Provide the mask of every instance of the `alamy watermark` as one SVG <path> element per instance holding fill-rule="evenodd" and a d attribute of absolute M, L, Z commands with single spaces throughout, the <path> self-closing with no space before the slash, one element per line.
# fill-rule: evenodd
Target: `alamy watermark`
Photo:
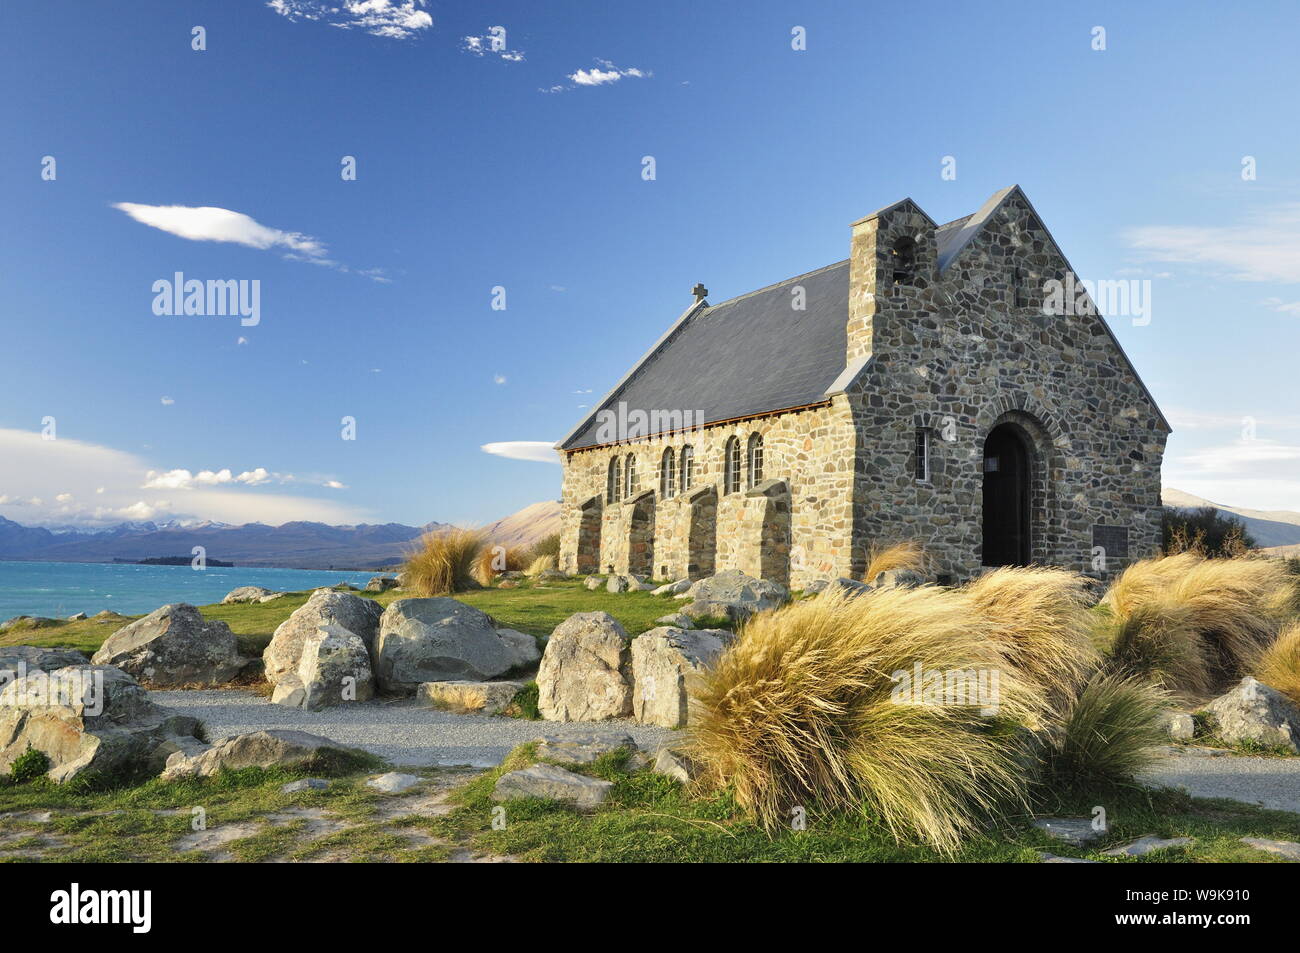
<path fill-rule="evenodd" d="M 159 279 L 153 283 L 152 290 L 155 294 L 152 307 L 154 315 L 241 316 L 241 326 L 251 327 L 260 324 L 260 279 L 209 279 L 205 281 L 197 279 L 185 279 L 183 273 L 177 271 L 171 279 Z"/>
<path fill-rule="evenodd" d="M 1071 272 L 1067 272 L 1064 280 L 1050 279 L 1044 283 L 1043 314 L 1054 316 L 1096 315 L 1099 307 L 1107 317 L 1131 317 L 1134 326 L 1147 326 L 1151 320 L 1151 281 L 1147 279 L 1107 279 L 1099 280 L 1079 279 Z"/>
<path fill-rule="evenodd" d="M 596 416 L 596 439 L 599 444 L 612 444 L 634 441 L 651 435 L 690 431 L 702 432 L 705 425 L 705 416 L 703 410 L 661 409 L 629 409 L 626 402 L 620 401 L 615 409 L 601 409 Z"/>
<path fill-rule="evenodd" d="M 978 707 L 982 715 L 989 716 L 996 715 L 999 709 L 999 671 L 995 669 L 925 669 L 919 660 L 914 663 L 912 670 L 897 670 L 890 676 L 894 686 L 890 693 L 893 703 L 929 707 Z"/>

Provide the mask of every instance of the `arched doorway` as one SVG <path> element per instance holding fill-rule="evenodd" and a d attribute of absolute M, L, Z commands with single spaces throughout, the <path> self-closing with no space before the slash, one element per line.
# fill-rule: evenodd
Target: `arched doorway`
<path fill-rule="evenodd" d="M 993 428 L 985 441 L 983 455 L 983 531 L 982 564 L 987 566 L 1028 565 L 1031 559 L 1031 509 L 1030 492 L 1032 459 L 1030 445 L 1022 429 L 1014 424 L 1004 423 Z"/>

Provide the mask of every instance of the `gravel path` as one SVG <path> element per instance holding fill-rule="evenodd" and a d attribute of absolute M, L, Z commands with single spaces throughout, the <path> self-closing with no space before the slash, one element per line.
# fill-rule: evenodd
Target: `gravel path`
<path fill-rule="evenodd" d="M 674 734 L 667 729 L 624 721 L 561 723 L 525 720 L 496 716 L 461 715 L 418 707 L 414 699 L 378 700 L 348 704 L 313 712 L 271 704 L 268 698 L 239 690 L 214 690 L 206 691 L 152 691 L 152 699 L 177 711 L 204 720 L 211 740 L 264 729 L 291 729 L 307 731 L 378 754 L 398 766 L 465 765 L 485 768 L 497 766 L 513 747 L 546 734 L 572 735 L 599 728 L 625 730 L 649 753 Z"/>
<path fill-rule="evenodd" d="M 1272 809 L 1300 812 L 1300 758 L 1258 757 L 1237 755 L 1230 753 L 1208 754 L 1209 749 L 1173 748 L 1140 777 L 1147 783 L 1156 786 L 1185 788 L 1193 797 L 1227 798 Z"/>

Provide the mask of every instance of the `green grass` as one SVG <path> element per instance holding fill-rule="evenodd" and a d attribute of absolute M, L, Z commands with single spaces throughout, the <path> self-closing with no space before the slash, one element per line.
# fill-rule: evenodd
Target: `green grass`
<path fill-rule="evenodd" d="M 667 596 L 653 596 L 648 592 L 609 593 L 604 590 L 587 590 L 580 581 L 552 582 L 538 589 L 531 580 L 521 580 L 517 589 L 492 588 L 458 594 L 456 598 L 493 616 L 501 626 L 545 638 L 564 619 L 576 612 L 605 611 L 618 620 L 633 636 L 655 627 L 654 619 L 678 610 L 682 604 Z M 268 603 L 222 605 L 216 604 L 198 607 L 206 619 L 225 621 L 238 638 L 241 654 L 259 657 L 279 624 L 308 600 L 310 592 L 296 592 Z M 0 634 L 0 645 L 29 645 L 73 648 L 90 654 L 127 622 L 120 618 L 104 620 L 60 621 L 55 625 L 34 629 L 22 627 Z M 393 590 L 383 593 L 354 593 L 387 606 L 405 594 Z M 128 621 L 142 616 L 129 616 Z"/>

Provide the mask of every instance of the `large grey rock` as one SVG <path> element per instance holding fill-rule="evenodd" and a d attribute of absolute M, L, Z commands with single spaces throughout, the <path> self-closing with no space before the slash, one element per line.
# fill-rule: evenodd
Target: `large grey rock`
<path fill-rule="evenodd" d="M 827 592 L 842 593 L 848 596 L 857 596 L 872 591 L 872 587 L 864 583 L 845 577 L 839 577 L 832 579 L 822 579 L 814 581 L 804 588 L 804 594 L 809 595 L 822 594 Z"/>
<path fill-rule="evenodd" d="M 696 606 L 729 606 L 724 613 L 700 609 L 698 614 L 687 607 L 686 612 L 696 618 L 711 614 L 724 614 L 730 617 L 740 619 L 758 612 L 779 607 L 788 598 L 788 589 L 777 583 L 752 577 L 740 570 L 731 569 L 697 581 L 685 592 Z"/>
<path fill-rule="evenodd" d="M 537 645 L 537 641 L 532 635 L 509 629 L 497 628 L 496 633 L 514 655 L 514 660 L 511 668 L 521 668 L 533 665 L 540 660 L 541 652 Z"/>
<path fill-rule="evenodd" d="M 498 714 L 507 709 L 524 686 L 522 682 L 506 681 L 442 681 L 423 683 L 417 687 L 416 698 L 421 704 L 432 708 L 460 713 Z"/>
<path fill-rule="evenodd" d="M 586 777 L 549 764 L 539 764 L 524 769 L 503 774 L 497 781 L 492 794 L 494 800 L 503 801 L 515 798 L 531 797 L 567 801 L 581 808 L 594 808 L 604 801 L 613 785 L 607 781 Z"/>
<path fill-rule="evenodd" d="M 105 641 L 91 660 L 98 665 L 114 665 L 151 687 L 214 686 L 231 681 L 248 661 L 239 655 L 235 636 L 224 621 L 206 621 L 194 606 L 180 603 L 166 605 L 118 630 Z"/>
<path fill-rule="evenodd" d="M 655 620 L 660 626 L 667 626 L 684 629 L 690 629 L 694 627 L 694 620 L 684 612 L 676 612 L 660 617 Z"/>
<path fill-rule="evenodd" d="M 162 777 L 166 781 L 186 777 L 210 777 L 224 770 L 252 767 L 270 768 L 275 767 L 292 768 L 310 764 L 316 766 L 367 757 L 363 752 L 311 733 L 293 730 L 270 729 L 233 736 L 222 740 L 197 753 L 188 755 L 179 752 L 168 758 Z"/>
<path fill-rule="evenodd" d="M 595 576 L 589 576 L 584 581 L 584 585 L 586 589 L 594 591 L 603 587 L 606 585 L 606 581 L 603 577 Z"/>
<path fill-rule="evenodd" d="M 84 654 L 75 650 L 19 645 L 15 646 L 0 646 L 0 686 L 31 672 L 41 671 L 49 673 L 70 666 L 84 666 L 90 664 L 90 659 Z"/>
<path fill-rule="evenodd" d="M 674 582 L 668 583 L 657 588 L 652 591 L 652 595 L 670 595 L 675 596 L 685 592 L 691 587 L 692 583 L 690 579 L 681 579 Z"/>
<path fill-rule="evenodd" d="M 309 599 L 276 628 L 272 639 L 263 653 L 266 679 L 275 687 L 286 676 L 298 676 L 305 640 L 315 637 L 322 625 L 337 626 L 360 638 L 371 655 L 373 668 L 374 645 L 383 608 L 374 600 L 331 589 L 320 589 L 313 592 Z"/>
<path fill-rule="evenodd" d="M 1300 709 L 1283 694 L 1251 677 L 1245 677 L 1235 688 L 1206 705 L 1203 712 L 1212 716 L 1215 722 L 1215 733 L 1229 743 L 1254 742 L 1265 745 L 1280 745 L 1300 754 Z"/>
<path fill-rule="evenodd" d="M 50 760 L 49 778 L 59 783 L 84 775 L 121 776 L 140 771 L 156 774 L 172 751 L 191 750 L 199 744 L 200 722 L 192 717 L 179 715 L 151 701 L 147 692 L 132 676 L 115 667 L 79 665 L 48 672 L 38 670 L 8 683 L 0 693 L 0 771 L 5 771 L 29 746 L 44 753 Z"/>
<path fill-rule="evenodd" d="M 336 624 L 324 624 L 302 642 L 298 666 L 295 672 L 281 674 L 272 696 L 272 703 L 315 710 L 348 702 L 369 700 L 374 695 L 374 683 L 370 655 L 365 644 L 360 637 Z"/>
<path fill-rule="evenodd" d="M 646 632 L 634 639 L 631 644 L 633 683 L 633 714 L 637 721 L 669 728 L 686 727 L 689 719 L 689 689 L 702 673 L 714 664 L 735 637 L 731 632 L 723 630 L 691 630 L 669 627 L 661 627 Z"/>
<path fill-rule="evenodd" d="M 1278 855 L 1292 862 L 1300 862 L 1300 843 L 1252 837 L 1241 837 L 1240 842 L 1258 850 Z"/>
<path fill-rule="evenodd" d="M 1146 835 L 1128 844 L 1104 851 L 1105 856 L 1142 856 L 1158 850 L 1180 847 L 1189 845 L 1193 842 L 1193 838 L 1181 837 L 1163 839 L 1153 835 Z"/>
<path fill-rule="evenodd" d="M 1177 741 L 1188 741 L 1194 738 L 1195 732 L 1195 723 L 1192 715 L 1186 712 L 1172 709 L 1167 709 L 1161 713 L 1160 720 L 1170 739 Z"/>
<path fill-rule="evenodd" d="M 379 635 L 376 645 L 376 674 L 381 690 L 408 694 L 423 682 L 457 680 L 485 681 L 505 673 L 519 664 L 521 644 L 512 637 L 502 638 L 490 616 L 451 597 L 402 599 L 390 605 L 381 618 Z"/>
<path fill-rule="evenodd" d="M 389 772 L 370 778 L 366 782 L 366 786 L 384 793 L 395 794 L 403 792 L 419 784 L 422 780 L 419 776 L 397 772 Z"/>
<path fill-rule="evenodd" d="M 664 775 L 675 779 L 684 784 L 691 784 L 700 774 L 698 765 L 684 753 L 672 750 L 668 747 L 663 747 L 658 751 L 654 760 L 652 769 L 655 773 Z"/>
<path fill-rule="evenodd" d="M 631 591 L 650 591 L 653 587 L 638 576 L 622 574 L 610 576 L 606 582 L 606 590 L 611 593 L 621 593 Z"/>
<path fill-rule="evenodd" d="M 87 613 L 83 611 L 72 614 L 67 617 L 68 621 L 82 621 L 88 619 Z"/>
<path fill-rule="evenodd" d="M 1053 838 L 1075 846 L 1083 846 L 1105 837 L 1106 829 L 1094 827 L 1093 819 L 1089 817 L 1045 817 L 1033 820 L 1032 825 Z"/>
<path fill-rule="evenodd" d="M 538 672 L 539 710 L 544 719 L 559 721 L 595 721 L 626 716 L 632 713 L 631 672 L 629 638 L 621 625 L 604 611 L 573 614 L 554 630 L 546 646 Z"/>
<path fill-rule="evenodd" d="M 281 592 L 276 592 L 260 586 L 241 586 L 231 591 L 222 599 L 222 604 L 233 604 L 271 601 L 272 598 L 277 598 L 286 594 Z"/>
<path fill-rule="evenodd" d="M 590 764 L 607 754 L 621 750 L 638 751 L 637 744 L 630 734 L 615 730 L 603 731 L 598 730 L 574 734 L 559 734 L 545 735 L 535 739 L 537 757 L 572 764 Z"/>
<path fill-rule="evenodd" d="M 365 588 L 366 592 L 382 592 L 399 587 L 399 581 L 394 577 L 381 576 L 373 576 L 368 582 Z"/>
<path fill-rule="evenodd" d="M 871 582 L 874 587 L 882 589 L 899 588 L 914 588 L 925 584 L 927 580 L 923 575 L 912 570 L 904 569 L 896 569 L 879 573 Z"/>

